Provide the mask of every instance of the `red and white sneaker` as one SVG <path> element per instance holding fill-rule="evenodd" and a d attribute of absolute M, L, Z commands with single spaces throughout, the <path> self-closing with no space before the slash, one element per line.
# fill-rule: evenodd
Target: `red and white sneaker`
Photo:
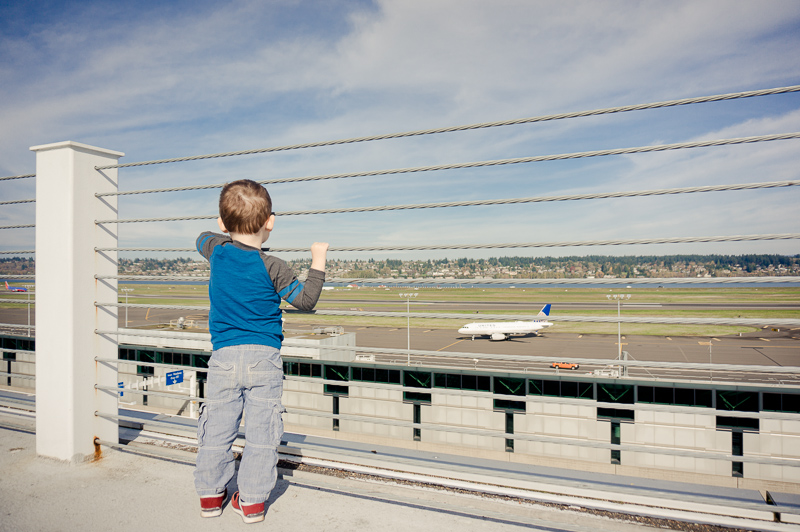
<path fill-rule="evenodd" d="M 206 518 L 216 517 L 222 515 L 222 506 L 227 495 L 227 490 L 222 494 L 202 497 L 200 498 L 201 508 L 201 517 Z"/>
<path fill-rule="evenodd" d="M 265 506 L 264 502 L 253 504 L 240 504 L 239 497 L 239 493 L 238 491 L 233 494 L 231 502 L 232 507 L 234 512 L 240 515 L 245 523 L 249 524 L 259 522 L 265 520 Z"/>

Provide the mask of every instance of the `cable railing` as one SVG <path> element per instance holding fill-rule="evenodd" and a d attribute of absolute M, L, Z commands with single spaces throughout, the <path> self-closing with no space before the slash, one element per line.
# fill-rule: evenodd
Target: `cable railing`
<path fill-rule="evenodd" d="M 275 216 L 298 216 L 328 214 L 374 212 L 419 209 L 429 209 L 454 207 L 500 205 L 579 200 L 653 196 L 722 191 L 749 190 L 796 186 L 800 185 L 800 181 L 796 180 L 786 181 L 693 187 L 622 192 L 614 192 L 538 197 L 467 201 L 461 201 L 419 204 L 381 206 L 331 209 L 296 211 L 276 212 Z M 117 223 L 135 223 L 181 221 L 216 220 L 218 214 L 211 215 L 151 218 L 98 220 L 96 224 Z"/>
<path fill-rule="evenodd" d="M 579 152 L 537 156 L 459 163 L 355 172 L 258 180 L 256 182 L 263 185 L 320 181 L 324 180 L 384 176 L 414 173 L 478 168 L 538 162 L 558 161 L 615 155 L 624 155 L 681 150 L 694 148 L 713 147 L 796 139 L 800 138 L 800 132 L 778 134 L 680 143 Z M 158 193 L 216 188 L 222 188 L 224 183 L 219 184 L 187 187 L 176 187 L 138 191 L 97 193 L 97 197 L 128 195 L 133 194 Z"/>
<path fill-rule="evenodd" d="M 793 240 L 800 239 L 800 233 L 786 233 L 782 234 L 770 234 L 688 237 L 653 238 L 647 239 L 621 239 L 570 241 L 538 242 L 481 243 L 473 244 L 445 244 L 423 245 L 393 246 L 330 246 L 328 252 L 398 251 L 462 250 L 504 249 L 525 248 L 550 248 L 637 245 L 689 243 L 735 242 L 781 240 Z M 195 252 L 195 248 L 135 248 L 99 247 L 94 249 L 99 252 Z M 308 252 L 307 248 L 270 248 L 267 250 L 275 253 Z"/>
<path fill-rule="evenodd" d="M 204 281 L 208 275 L 121 275 L 117 268 L 117 253 L 195 253 L 194 248 L 119 245 L 118 225 L 214 220 L 216 214 L 163 217 L 118 217 L 117 197 L 217 189 L 225 184 L 219 183 L 121 191 L 116 183 L 117 169 L 297 150 L 493 128 L 754 97 L 800 92 L 800 85 L 718 95 L 430 129 L 114 165 L 122 154 L 106 151 L 89 165 L 91 173 L 103 172 L 104 181 L 91 191 L 90 199 L 103 208 L 90 209 L 94 226 L 80 229 L 94 235 L 91 248 L 102 268 L 93 265 L 92 279 L 99 291 L 92 304 L 97 320 L 91 332 L 103 350 L 91 360 L 98 374 L 93 387 L 107 396 L 94 409 L 94 415 L 105 431 L 94 435 L 104 442 L 114 438 L 113 426 L 124 418 L 112 407 L 121 390 L 116 381 L 120 364 L 130 364 L 160 372 L 187 368 L 183 365 L 114 358 L 119 336 L 155 338 L 164 343 L 187 339 L 173 334 L 119 327 L 118 309 L 184 310 L 208 312 L 208 306 L 119 303 L 118 282 L 135 280 Z M 642 453 L 789 467 L 800 466 L 794 458 L 732 455 L 726 452 L 662 448 L 654 444 L 630 444 L 508 430 L 519 410 L 545 403 L 570 404 L 578 400 L 527 395 L 508 397 L 479 391 L 436 389 L 434 394 L 500 401 L 486 407 L 492 414 L 505 415 L 506 428 L 463 427 L 337 411 L 343 386 L 415 395 L 431 392 L 414 387 L 323 379 L 310 379 L 289 375 L 287 381 L 326 396 L 335 406 L 333 411 L 291 406 L 288 415 L 426 431 L 435 431 L 509 441 L 513 439 L 546 445 L 586 447 L 619 453 Z M 366 177 L 397 177 L 415 174 L 696 149 L 760 144 L 800 139 L 800 131 L 771 134 L 506 158 L 310 175 L 295 175 L 258 181 L 263 184 L 304 183 Z M 534 204 L 591 200 L 599 201 L 720 192 L 792 189 L 800 184 L 800 180 L 790 179 L 736 184 L 711 184 L 688 187 L 576 193 L 555 195 L 462 200 L 284 211 L 278 216 L 312 216 L 443 209 Z M 800 233 L 786 231 L 755 234 L 640 238 L 591 238 L 579 240 L 484 242 L 430 242 L 435 232 L 424 235 L 428 240 L 410 244 L 330 246 L 329 252 L 347 253 L 514 249 L 543 249 L 800 240 Z M 453 284 L 520 285 L 591 285 L 643 284 L 674 285 L 739 284 L 780 285 L 800 282 L 800 276 L 625 278 L 486 279 L 482 278 L 354 278 L 343 276 L 327 279 L 331 282 L 408 286 Z M 402 358 L 408 356 L 404 371 L 425 368 L 411 364 L 411 358 L 455 363 L 460 359 L 486 362 L 482 370 L 519 374 L 500 366 L 501 361 L 533 366 L 552 362 L 553 355 L 521 355 L 325 345 L 324 350 Z M 800 327 L 800 319 L 770 318 L 623 316 L 558 316 L 547 317 L 553 322 L 682 325 L 712 325 Z M 783 377 L 800 373 L 800 367 L 715 363 L 609 360 L 566 356 L 568 360 L 587 365 L 610 362 L 621 368 L 717 372 L 746 372 Z M 422 320 L 530 320 L 531 314 L 471 314 L 318 309 L 311 316 Z M 759 411 L 754 412 L 724 411 L 726 418 L 768 423 L 777 420 L 795 419 L 794 414 Z M 173 393 L 160 390 L 125 388 L 124 393 L 198 402 L 204 401 L 201 393 Z M 685 413 L 681 405 L 623 405 L 632 412 Z M 623 407 L 615 402 L 593 401 L 593 408 L 612 411 L 611 422 L 619 424 L 615 413 Z M 275 247 L 270 253 L 308 252 L 306 247 Z M 288 337 L 283 345 L 304 350 L 307 345 Z M 1 230 L 32 228 L 33 224 L 0 226 Z M 41 202 L 37 200 L 2 201 L 5 205 Z M 0 303 L 25 303 L 26 299 L 0 299 Z M 193 339 L 208 341 L 208 334 L 192 333 Z M 28 254 L 36 251 L 0 251 L 4 254 Z M 4 178 L 0 180 L 36 177 L 32 174 Z M 39 324 L 45 336 L 52 324 Z M 17 378 L 8 371 L 0 377 Z M 598 417 L 592 423 L 609 422 Z M 413 406 L 416 417 L 419 400 Z"/>
<path fill-rule="evenodd" d="M 290 145 L 258 149 L 219 153 L 140 162 L 101 166 L 95 167 L 98 170 L 191 161 L 207 159 L 284 151 L 400 138 L 471 130 L 584 117 L 695 104 L 781 94 L 800 91 L 800 85 L 775 88 L 672 100 L 625 106 L 612 107 L 599 109 L 508 120 L 405 132 Z M 217 188 L 222 185 L 213 185 L 209 188 Z M 181 188 L 167 191 L 188 190 Z M 126 192 L 129 194 L 138 192 Z"/>

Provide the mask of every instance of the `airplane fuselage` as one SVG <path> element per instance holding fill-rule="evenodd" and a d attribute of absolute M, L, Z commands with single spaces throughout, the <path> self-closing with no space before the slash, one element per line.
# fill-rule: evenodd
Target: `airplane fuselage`
<path fill-rule="evenodd" d="M 480 322 L 467 324 L 458 330 L 459 333 L 472 336 L 473 339 L 477 337 L 487 336 L 492 340 L 504 340 L 512 336 L 523 336 L 529 334 L 538 335 L 542 329 L 552 326 L 551 322 L 539 319 L 528 321 L 500 322 Z"/>

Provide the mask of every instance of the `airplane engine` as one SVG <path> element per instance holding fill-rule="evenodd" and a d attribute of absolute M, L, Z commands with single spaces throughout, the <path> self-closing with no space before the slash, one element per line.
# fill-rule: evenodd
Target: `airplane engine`
<path fill-rule="evenodd" d="M 502 333 L 494 333 L 490 335 L 490 340 L 495 341 L 499 341 L 506 340 L 508 336 Z"/>

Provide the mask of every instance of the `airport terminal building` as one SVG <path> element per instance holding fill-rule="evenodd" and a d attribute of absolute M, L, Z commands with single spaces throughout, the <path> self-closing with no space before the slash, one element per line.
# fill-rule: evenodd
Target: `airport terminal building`
<path fill-rule="evenodd" d="M 369 355 L 358 355 L 353 334 L 330 327 L 315 334 L 289 334 L 283 351 L 285 431 L 365 443 L 596 472 L 727 486 L 797 493 L 800 485 L 800 390 L 789 387 L 716 382 L 648 380 L 571 373 L 551 374 L 518 373 L 438 367 L 379 364 Z M 196 417 L 198 398 L 202 401 L 211 343 L 192 332 L 171 332 L 169 340 L 137 336 L 135 330 L 119 330 L 119 408 L 139 409 Z M 23 390 L 33 388 L 33 381 L 22 376 L 34 374 L 34 354 L 14 351 L 34 351 L 33 338 L 2 336 L 4 370 L 20 377 L 7 377 L 4 385 Z"/>

